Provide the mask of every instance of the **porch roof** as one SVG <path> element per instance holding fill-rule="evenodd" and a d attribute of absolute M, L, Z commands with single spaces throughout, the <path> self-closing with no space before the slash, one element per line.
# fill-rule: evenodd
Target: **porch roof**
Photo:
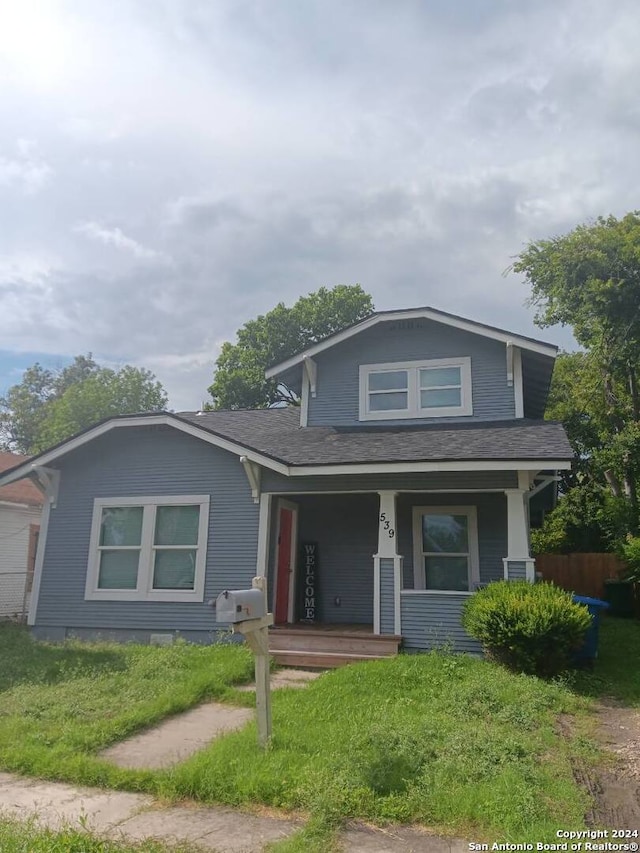
<path fill-rule="evenodd" d="M 558 422 L 522 419 L 511 421 L 502 421 L 391 427 L 379 425 L 363 427 L 299 427 L 299 409 L 291 407 L 259 410 L 197 412 L 181 412 L 176 416 L 220 436 L 233 440 L 258 452 L 291 466 L 432 461 L 524 461 L 571 460 L 574 455 L 562 425 Z"/>

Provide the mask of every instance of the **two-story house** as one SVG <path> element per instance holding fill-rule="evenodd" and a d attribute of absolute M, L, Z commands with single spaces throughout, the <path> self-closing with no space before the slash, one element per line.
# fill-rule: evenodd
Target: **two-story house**
<path fill-rule="evenodd" d="M 276 623 L 271 642 L 281 661 L 329 663 L 330 652 L 338 662 L 397 649 L 419 650 L 447 644 L 458 650 L 478 650 L 461 626 L 461 605 L 478 586 L 499 579 L 535 578 L 528 533 L 528 503 L 531 496 L 553 482 L 558 470 L 570 468 L 572 451 L 561 424 L 542 420 L 557 347 L 430 308 L 377 313 L 269 369 L 267 375 L 298 391 L 301 406 L 263 410 L 163 413 L 115 418 L 102 422 L 3 475 L 0 485 L 28 475 L 41 484 L 46 496 L 29 619 L 37 638 L 102 637 L 148 641 L 156 634 L 177 634 L 197 642 L 210 642 L 218 628 L 209 602 L 225 588 L 245 588 L 255 574 L 266 576 Z"/>

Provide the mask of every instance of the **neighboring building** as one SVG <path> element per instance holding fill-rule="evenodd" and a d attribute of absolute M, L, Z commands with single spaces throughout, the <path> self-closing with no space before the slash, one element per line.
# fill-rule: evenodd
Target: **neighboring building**
<path fill-rule="evenodd" d="M 300 393 L 301 408 L 128 416 L 110 419 L 49 450 L 0 479 L 0 485 L 35 471 L 48 490 L 29 621 L 37 637 L 56 639 L 102 635 L 147 641 L 156 633 L 178 633 L 191 640 L 208 642 L 217 626 L 208 602 L 224 589 L 249 587 L 254 574 L 267 576 L 276 625 L 309 620 L 331 627 L 367 626 L 370 634 L 401 638 L 405 648 L 417 650 L 447 644 L 459 650 L 478 650 L 459 624 L 462 603 L 479 586 L 501 578 L 535 578 L 528 542 L 528 499 L 571 465 L 572 451 L 561 424 L 542 421 L 557 347 L 429 308 L 378 313 L 266 371 Z"/>
<path fill-rule="evenodd" d="M 26 619 L 33 577 L 43 499 L 42 493 L 34 484 L 27 480 L 22 480 L 0 487 L 0 619 Z M 28 457 L 0 451 L 0 473 L 28 461 Z"/>

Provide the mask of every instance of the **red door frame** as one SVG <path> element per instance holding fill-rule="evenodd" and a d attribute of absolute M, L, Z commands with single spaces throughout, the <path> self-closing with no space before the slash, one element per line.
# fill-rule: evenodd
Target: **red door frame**
<path fill-rule="evenodd" d="M 276 557 L 274 579 L 274 624 L 283 624 L 293 621 L 294 614 L 296 557 L 297 549 L 297 523 L 298 505 L 281 499 L 278 503 L 278 518 L 276 544 Z"/>

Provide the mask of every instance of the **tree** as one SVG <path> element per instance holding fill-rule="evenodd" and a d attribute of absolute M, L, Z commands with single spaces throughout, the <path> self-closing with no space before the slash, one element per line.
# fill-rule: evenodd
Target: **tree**
<path fill-rule="evenodd" d="M 21 382 L 9 388 L 5 396 L 0 399 L 0 449 L 29 453 L 36 442 L 45 415 L 46 405 L 53 396 L 55 377 L 53 372 L 37 363 L 26 369 Z"/>
<path fill-rule="evenodd" d="M 71 364 L 58 371 L 46 369 L 37 363 L 26 370 L 20 383 L 11 387 L 0 401 L 0 448 L 28 454 L 37 453 L 102 419 L 111 415 L 160 410 L 167 406 L 167 397 L 161 385 L 149 371 L 127 366 L 118 371 L 100 367 L 89 354 L 77 356 Z"/>
<path fill-rule="evenodd" d="M 614 497 L 622 497 L 629 503 L 630 532 L 639 532 L 638 485 L 640 474 L 640 394 L 638 386 L 640 371 L 640 213 L 634 211 L 619 220 L 612 216 L 579 226 L 568 234 L 530 243 L 517 258 L 511 269 L 524 274 L 532 289 L 530 303 L 537 307 L 536 323 L 542 327 L 558 323 L 571 326 L 576 339 L 587 351 L 583 354 L 574 354 L 560 371 L 559 382 L 565 385 L 565 401 L 556 395 L 554 405 L 570 409 L 563 418 L 576 445 L 582 442 L 589 474 L 596 481 L 600 473 Z"/>
<path fill-rule="evenodd" d="M 101 367 L 85 379 L 69 386 L 67 390 L 49 404 L 35 446 L 38 451 L 57 443 L 101 420 L 112 416 L 162 410 L 166 408 L 168 400 L 163 387 L 149 370 L 126 366 L 117 371 Z"/>
<path fill-rule="evenodd" d="M 268 313 L 246 323 L 237 333 L 237 343 L 225 342 L 217 360 L 213 383 L 208 390 L 214 400 L 212 409 L 264 408 L 280 403 L 297 404 L 298 400 L 294 391 L 285 385 L 272 380 L 266 380 L 264 374 L 266 369 L 330 335 L 364 319 L 372 313 L 374 309 L 371 296 L 358 285 L 339 285 L 330 290 L 325 288 L 300 298 L 290 309 L 281 302 Z"/>

